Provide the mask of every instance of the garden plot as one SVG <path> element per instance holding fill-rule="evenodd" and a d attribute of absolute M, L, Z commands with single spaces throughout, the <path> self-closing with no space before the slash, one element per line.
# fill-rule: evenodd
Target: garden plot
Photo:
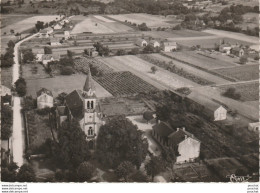
<path fill-rule="evenodd" d="M 240 81 L 244 81 L 255 80 L 259 79 L 259 65 L 246 65 L 242 66 L 227 68 L 213 70 L 217 73 L 222 74 L 229 77 L 234 78 Z"/>
<path fill-rule="evenodd" d="M 148 93 L 148 92 L 157 90 L 155 87 L 149 84 L 140 78 L 134 75 L 130 72 L 125 71 L 127 72 L 119 72 L 107 73 L 103 75 L 100 77 L 94 77 L 95 80 L 109 92 L 114 96 L 130 96 L 135 95 L 139 93 Z"/>
<path fill-rule="evenodd" d="M 86 32 L 91 33 L 101 34 L 108 33 L 116 33 L 123 32 L 132 31 L 133 29 L 129 27 L 118 22 L 109 22 L 101 20 L 93 16 L 88 16 L 90 17 L 87 17 L 82 21 L 77 24 L 76 25 L 72 31 L 71 34 L 88 33 Z"/>
<path fill-rule="evenodd" d="M 86 75 L 80 74 L 74 74 L 76 75 L 66 76 L 59 76 L 52 78 L 34 79 L 30 79 L 26 80 L 27 84 L 27 95 L 32 95 L 30 96 L 36 97 L 36 93 L 41 87 L 48 89 L 53 93 L 54 97 L 57 97 L 60 93 L 64 92 L 69 93 L 76 89 L 82 90 L 86 79 Z M 109 97 L 113 96 L 95 81 L 94 80 L 95 89 L 97 97 L 102 98 Z"/>
<path fill-rule="evenodd" d="M 94 17 L 104 22 L 116 22 L 114 21 L 99 15 L 95 15 Z"/>
<path fill-rule="evenodd" d="M 156 83 L 157 82 L 161 84 L 169 89 L 174 89 L 182 87 L 194 87 L 199 86 L 199 85 L 189 80 L 170 72 L 161 68 L 157 67 L 159 69 L 158 70 L 155 74 L 151 72 L 151 67 L 154 66 L 154 65 L 141 59 L 136 56 L 132 56 L 128 55 L 129 56 L 118 56 L 102 59 L 109 66 L 119 71 L 125 71 L 127 70 L 132 72 L 153 85 L 154 81 L 149 81 L 149 79 L 155 80 Z"/>
<path fill-rule="evenodd" d="M 258 101 L 259 99 L 259 82 L 258 81 L 250 83 L 245 83 L 233 85 L 227 86 L 222 86 L 218 87 L 222 93 L 223 92 L 227 91 L 225 90 L 232 87 L 236 89 L 236 92 L 241 94 L 241 100 L 244 101 Z"/>
<path fill-rule="evenodd" d="M 135 13 L 133 14 L 126 14 L 112 15 L 108 15 L 108 17 L 112 18 L 119 21 L 124 22 L 126 21 L 138 24 L 146 23 L 148 27 L 168 27 L 176 25 L 174 24 L 167 23 L 170 22 L 176 21 L 176 23 L 180 23 L 176 19 L 169 16 L 167 17 L 157 15 L 153 15 L 141 13 Z"/>

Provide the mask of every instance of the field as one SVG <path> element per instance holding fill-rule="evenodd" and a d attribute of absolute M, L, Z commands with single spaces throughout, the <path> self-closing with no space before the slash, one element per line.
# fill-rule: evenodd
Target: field
<path fill-rule="evenodd" d="M 143 34 L 150 36 L 157 39 L 175 38 L 193 37 L 197 37 L 208 36 L 212 34 L 190 30 L 184 29 L 182 30 L 176 30 L 168 31 L 170 30 L 164 31 L 144 31 Z"/>
<path fill-rule="evenodd" d="M 71 34 L 75 34 L 87 32 L 92 33 L 102 34 L 105 33 L 114 33 L 123 32 L 132 31 L 133 29 L 129 27 L 118 22 L 113 21 L 108 19 L 101 16 L 87 16 L 89 17 L 81 18 L 83 20 L 77 24 L 76 25 L 72 31 Z"/>
<path fill-rule="evenodd" d="M 235 66 L 235 64 L 230 62 L 224 62 L 217 59 L 210 58 L 199 54 L 194 51 L 184 51 L 180 52 L 176 52 L 166 53 L 165 54 L 175 58 L 186 62 L 191 63 L 199 67 L 207 69 L 213 69 L 218 68 L 231 67 Z"/>
<path fill-rule="evenodd" d="M 148 93 L 148 92 L 156 90 L 156 88 L 138 77 L 134 75 L 130 72 L 116 72 L 112 73 L 109 73 L 105 74 L 100 77 L 94 77 L 95 80 L 109 92 L 114 96 L 129 96 L 137 94 L 143 92 Z"/>
<path fill-rule="evenodd" d="M 140 13 L 137 14 L 126 14 L 112 15 L 108 15 L 108 17 L 112 18 L 119 21 L 124 22 L 125 22 L 126 19 L 129 22 L 139 24 L 146 23 L 148 27 L 169 27 L 174 26 L 179 23 L 181 22 L 172 16 L 167 16 L 167 17 L 156 15 L 151 15 L 142 13 L 138 14 Z"/>
<path fill-rule="evenodd" d="M 229 77 L 234 78 L 240 81 L 244 81 L 255 80 L 259 79 L 259 65 L 246 65 L 242 66 L 227 68 L 213 70 L 217 73 L 222 74 Z"/>
<path fill-rule="evenodd" d="M 40 64 L 36 63 L 34 64 L 25 64 L 21 65 L 22 70 L 22 74 L 21 72 L 23 78 L 26 79 L 37 79 L 48 78 L 50 77 L 49 74 L 46 73 L 44 67 Z"/>
<path fill-rule="evenodd" d="M 26 79 L 27 85 L 27 95 L 32 95 L 30 96 L 36 97 L 36 93 L 41 87 L 46 88 L 52 91 L 52 92 L 55 98 L 56 97 L 62 92 L 70 93 L 71 92 L 76 89 L 78 89 L 82 90 L 86 79 L 86 75 L 80 74 L 74 74 L 76 75 L 66 76 L 59 76 L 52 78 L 32 79 Z M 112 95 L 101 86 L 97 83 L 94 81 L 95 88 L 97 97 L 103 98 L 104 97 L 111 97 Z"/>
<path fill-rule="evenodd" d="M 7 25 L 11 25 L 17 22 L 21 21 L 30 17 L 31 17 L 33 16 L 28 14 L 24 15 L 10 14 L 6 15 L 2 14 L 0 19 L 1 23 L 1 28 L 3 28 L 7 26 Z"/>
<path fill-rule="evenodd" d="M 198 86 L 198 84 L 194 83 L 194 82 L 177 75 L 161 68 L 157 67 L 159 69 L 158 70 L 155 74 L 151 72 L 151 67 L 154 66 L 154 65 L 146 61 L 141 59 L 136 56 L 129 55 L 127 56 L 117 56 L 108 58 L 100 59 L 110 67 L 118 71 L 129 71 L 133 73 L 143 79 L 149 83 L 153 85 L 158 85 L 162 86 L 162 84 L 164 88 L 160 87 L 163 89 L 169 88 L 174 89 L 182 87 L 189 87 Z"/>
<path fill-rule="evenodd" d="M 259 83 L 257 82 L 252 82 L 254 83 L 249 83 L 239 84 L 228 86 L 221 86 L 217 88 L 219 88 L 221 92 L 225 92 L 226 90 L 227 89 L 231 87 L 236 89 L 236 93 L 237 92 L 241 94 L 241 100 L 244 101 L 258 101 L 259 99 Z"/>
<path fill-rule="evenodd" d="M 31 28 L 35 27 L 36 22 L 39 21 L 47 22 L 57 19 L 55 18 L 59 18 L 59 15 L 43 15 L 39 16 L 34 16 L 17 22 L 7 26 L 3 28 L 2 27 L 1 33 L 2 35 L 5 31 L 7 34 L 11 32 L 10 31 L 12 28 L 16 34 L 18 32 L 20 33 Z"/>

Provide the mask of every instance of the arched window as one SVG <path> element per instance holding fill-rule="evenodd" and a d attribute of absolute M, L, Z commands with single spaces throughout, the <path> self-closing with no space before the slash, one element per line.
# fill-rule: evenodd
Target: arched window
<path fill-rule="evenodd" d="M 94 107 L 94 101 L 91 101 L 91 109 L 95 108 Z"/>
<path fill-rule="evenodd" d="M 93 134 L 93 130 L 92 127 L 89 127 L 88 134 L 90 136 L 94 135 Z"/>
<path fill-rule="evenodd" d="M 90 106 L 90 101 L 87 101 L 87 107 L 89 110 Z"/>

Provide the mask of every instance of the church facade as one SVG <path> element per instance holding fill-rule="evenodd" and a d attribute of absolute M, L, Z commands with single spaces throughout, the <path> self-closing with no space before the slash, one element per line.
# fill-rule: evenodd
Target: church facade
<path fill-rule="evenodd" d="M 82 129 L 86 135 L 86 139 L 89 143 L 90 148 L 94 149 L 95 147 L 95 143 L 99 130 L 99 128 L 102 124 L 101 115 L 99 109 L 98 101 L 97 97 L 95 93 L 95 89 L 91 74 L 89 70 L 83 89 L 84 90 L 75 90 L 68 94 L 65 99 L 65 103 L 67 118 L 69 121 L 73 119 L 77 120 L 79 123 Z"/>

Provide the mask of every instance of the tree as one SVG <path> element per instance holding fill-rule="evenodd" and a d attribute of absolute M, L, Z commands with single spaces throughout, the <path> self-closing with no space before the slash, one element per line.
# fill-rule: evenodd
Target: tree
<path fill-rule="evenodd" d="M 5 159 L 3 160 L 1 160 L 1 180 L 5 182 L 13 182 L 17 181 L 16 178 L 17 172 L 15 171 L 19 168 L 16 163 L 12 162 L 10 163 Z"/>
<path fill-rule="evenodd" d="M 12 116 L 13 118 L 13 113 L 12 109 L 8 106 L 4 105 L 1 105 L 1 139 L 4 140 L 8 140 L 12 133 L 12 129 L 11 131 L 13 121 Z"/>
<path fill-rule="evenodd" d="M 241 64 L 245 64 L 249 61 L 248 60 L 247 56 L 244 56 L 244 55 L 240 57 L 239 60 Z"/>
<path fill-rule="evenodd" d="M 147 139 L 143 139 L 141 131 L 129 120 L 123 116 L 119 116 L 109 120 L 106 124 L 101 126 L 100 129 L 99 134 L 97 138 L 97 143 L 96 154 L 98 161 L 106 167 L 111 168 L 116 168 L 121 162 L 125 161 L 129 161 L 138 168 L 139 168 L 146 156 L 148 151 L 148 144 Z"/>
<path fill-rule="evenodd" d="M 128 178 L 131 173 L 135 170 L 134 166 L 131 162 L 127 161 L 122 162 L 120 165 L 119 165 L 115 171 L 116 175 L 120 178 L 124 178 L 125 182 L 128 182 Z"/>
<path fill-rule="evenodd" d="M 155 48 L 151 45 L 149 44 L 143 49 L 143 53 L 154 53 L 155 52 Z"/>
<path fill-rule="evenodd" d="M 64 75 L 70 75 L 74 73 L 72 72 L 74 72 L 72 67 L 68 66 L 64 66 L 66 67 L 61 68 L 61 74 Z"/>
<path fill-rule="evenodd" d="M 84 162 L 80 164 L 77 170 L 77 173 L 78 179 L 80 182 L 84 182 L 89 181 L 93 176 L 93 172 L 94 174 L 95 169 L 93 165 L 85 161 Z"/>
<path fill-rule="evenodd" d="M 44 47 L 44 53 L 47 54 L 52 54 L 52 49 L 49 47 Z"/>
<path fill-rule="evenodd" d="M 67 121 L 63 122 L 61 127 L 58 131 L 58 139 L 60 148 L 60 152 L 57 158 L 60 163 L 60 167 L 61 166 L 68 168 L 77 168 L 82 162 L 87 161 L 90 159 L 90 152 L 88 148 L 88 144 L 86 140 L 86 136 L 85 134 L 80 127 L 78 121 L 74 120 L 70 121 L 72 122 Z"/>
<path fill-rule="evenodd" d="M 23 53 L 23 62 L 25 63 L 29 61 L 33 61 L 35 59 L 35 55 L 33 54 L 32 49 L 26 49 L 28 50 L 24 50 Z"/>
<path fill-rule="evenodd" d="M 177 149 L 170 147 L 163 147 L 162 150 L 162 158 L 167 162 L 170 164 L 171 171 L 172 173 L 172 178 L 174 173 L 173 169 L 174 165 L 174 164 L 176 161 L 176 156 L 180 155 L 179 154 Z"/>
<path fill-rule="evenodd" d="M 20 77 L 15 83 L 15 89 L 17 93 L 20 97 L 22 97 L 26 95 L 26 84 L 25 79 L 24 79 Z"/>
<path fill-rule="evenodd" d="M 151 70 L 154 75 L 157 70 L 158 70 L 156 66 L 152 66 L 151 69 Z"/>
<path fill-rule="evenodd" d="M 148 124 L 149 122 L 149 121 L 153 119 L 154 117 L 153 118 L 153 113 L 150 111 L 146 111 L 143 113 L 143 117 L 147 122 Z"/>
<path fill-rule="evenodd" d="M 12 28 L 10 31 L 11 34 L 14 34 L 15 32 Z"/>
<path fill-rule="evenodd" d="M 119 49 L 116 53 L 117 56 L 125 55 L 126 54 L 125 50 L 121 49 Z"/>
<path fill-rule="evenodd" d="M 44 29 L 44 22 L 40 21 L 37 21 L 36 25 L 35 23 L 35 26 L 37 30 L 37 31 L 41 31 L 39 30 Z"/>
<path fill-rule="evenodd" d="M 64 105 L 65 99 L 67 95 L 67 93 L 63 92 L 61 93 L 57 96 L 57 99 L 60 101 L 60 105 Z"/>
<path fill-rule="evenodd" d="M 66 66 L 73 66 L 74 63 L 72 58 L 64 57 L 66 58 L 61 58 L 59 62 L 61 64 L 59 65 Z"/>
<path fill-rule="evenodd" d="M 224 93 L 222 93 L 223 96 L 228 97 L 233 99 L 238 100 L 241 98 L 241 94 L 236 92 L 236 89 L 233 87 L 228 88 Z"/>
<path fill-rule="evenodd" d="M 163 160 L 162 161 L 161 157 L 151 156 L 151 158 L 149 162 L 145 165 L 145 169 L 148 175 L 151 176 L 153 182 L 155 176 L 161 172 L 164 171 L 165 167 Z"/>
<path fill-rule="evenodd" d="M 170 103 L 162 105 L 160 105 L 156 106 L 156 118 L 157 120 L 166 121 L 170 119 L 168 118 L 170 118 L 173 111 Z"/>
<path fill-rule="evenodd" d="M 140 50 L 139 52 L 139 48 L 134 48 L 130 50 L 132 51 L 128 52 L 130 53 L 128 54 L 135 55 L 139 54 Z"/>
<path fill-rule="evenodd" d="M 134 172 L 128 177 L 129 181 L 134 182 L 148 182 L 148 178 L 146 174 L 145 174 L 139 170 L 137 170 Z"/>
<path fill-rule="evenodd" d="M 69 50 L 67 50 L 67 54 L 68 58 L 72 59 L 73 57 L 73 52 Z"/>
<path fill-rule="evenodd" d="M 17 181 L 20 182 L 36 182 L 36 177 L 35 173 L 33 169 L 30 165 L 26 164 L 25 164 L 21 166 L 17 175 Z"/>
<path fill-rule="evenodd" d="M 15 47 L 15 43 L 11 40 L 10 39 L 7 45 L 8 45 L 8 48 L 14 48 Z"/>

